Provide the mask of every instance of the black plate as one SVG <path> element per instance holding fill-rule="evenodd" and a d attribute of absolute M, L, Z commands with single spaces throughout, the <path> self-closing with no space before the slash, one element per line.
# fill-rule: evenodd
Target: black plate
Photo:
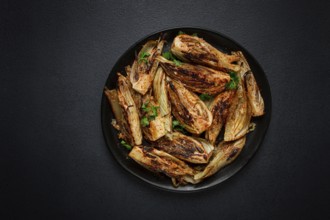
<path fill-rule="evenodd" d="M 131 65 L 134 59 L 135 53 L 139 51 L 144 43 L 151 39 L 158 39 L 161 33 L 168 43 L 166 50 L 171 43 L 174 37 L 181 31 L 190 34 L 197 33 L 199 37 L 203 38 L 212 45 L 220 50 L 227 52 L 232 51 L 242 51 L 248 61 L 257 81 L 265 103 L 265 115 L 261 117 L 252 119 L 256 124 L 256 129 L 247 135 L 247 139 L 246 144 L 241 153 L 234 162 L 227 166 L 211 177 L 196 185 L 188 185 L 174 188 L 169 178 L 162 175 L 153 173 L 147 170 L 128 157 L 128 151 L 122 146 L 119 143 L 116 130 L 111 126 L 111 119 L 114 118 L 110 107 L 106 97 L 102 93 L 101 117 L 103 132 L 107 145 L 114 156 L 121 166 L 137 177 L 154 186 L 167 190 L 182 192 L 190 192 L 205 189 L 211 187 L 220 183 L 237 173 L 252 157 L 262 142 L 264 136 L 270 122 L 271 114 L 271 97 L 270 88 L 264 72 L 258 63 L 247 50 L 237 43 L 229 38 L 219 33 L 212 31 L 199 28 L 174 28 L 155 33 L 143 38 L 133 45 L 121 56 L 112 69 L 107 80 L 105 85 L 109 88 L 116 88 L 117 77 L 115 73 L 120 72 L 124 73 L 124 66 Z"/>

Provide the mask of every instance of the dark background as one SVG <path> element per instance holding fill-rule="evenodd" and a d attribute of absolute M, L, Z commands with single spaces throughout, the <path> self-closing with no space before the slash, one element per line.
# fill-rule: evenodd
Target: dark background
<path fill-rule="evenodd" d="M 330 43 L 330 7 L 328 1 L 297 1 L 290 3 L 286 1 L 134 1 L 34 1 L 1 1 L 0 8 L 0 201 L 0 219 L 110 219 L 214 219 L 330 219 L 329 155 L 330 97 L 329 55 Z M 196 26 L 214 30 L 229 36 L 245 47 L 259 62 L 267 75 L 271 88 L 273 100 L 272 120 L 262 145 L 254 157 L 243 170 L 225 182 L 208 190 L 191 194 L 181 194 L 163 191 L 144 183 L 124 170 L 115 160 L 105 144 L 101 130 L 100 110 L 102 90 L 111 68 L 122 53 L 140 38 L 155 31 L 178 26 Z"/>

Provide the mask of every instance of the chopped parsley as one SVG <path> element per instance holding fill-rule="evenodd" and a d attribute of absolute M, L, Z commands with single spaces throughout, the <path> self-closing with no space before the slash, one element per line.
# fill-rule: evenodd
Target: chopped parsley
<path fill-rule="evenodd" d="M 141 122 L 140 122 L 143 128 L 144 127 L 149 126 L 150 122 L 150 121 L 155 120 L 155 119 L 158 115 L 157 108 L 158 110 L 159 106 L 148 106 L 149 102 L 150 101 L 146 101 L 146 102 L 142 104 L 141 108 L 144 113 L 145 111 L 145 115 L 141 118 Z"/>
<path fill-rule="evenodd" d="M 147 117 L 145 116 L 144 115 L 141 119 L 141 123 L 140 121 L 142 127 L 146 127 L 149 126 L 149 121 Z"/>
<path fill-rule="evenodd" d="M 162 55 L 163 57 L 174 62 L 175 65 L 178 66 L 182 65 L 182 62 L 175 57 L 171 52 L 172 51 L 166 51 L 168 52 L 164 52 Z"/>
<path fill-rule="evenodd" d="M 178 34 L 179 35 L 185 34 L 185 32 L 181 31 L 179 31 Z"/>
<path fill-rule="evenodd" d="M 208 101 L 212 99 L 213 97 L 211 95 L 207 94 L 202 94 L 198 96 L 200 97 L 199 98 L 203 101 Z"/>
<path fill-rule="evenodd" d="M 126 147 L 127 150 L 131 150 L 132 148 L 132 146 L 127 143 L 123 140 L 119 143 L 123 146 Z"/>
<path fill-rule="evenodd" d="M 146 52 L 142 52 L 138 60 L 139 63 L 143 62 L 148 63 L 147 57 L 151 56 L 150 55 L 150 53 Z"/>
<path fill-rule="evenodd" d="M 183 133 L 187 133 L 186 130 L 185 131 L 183 124 L 182 126 L 178 120 L 173 120 L 172 123 L 172 129 L 178 131 L 182 132 Z"/>
<path fill-rule="evenodd" d="M 234 72 L 229 72 L 230 78 L 231 78 L 229 82 L 226 84 L 226 88 L 230 90 L 232 90 L 237 89 L 239 81 L 239 79 L 236 73 Z"/>

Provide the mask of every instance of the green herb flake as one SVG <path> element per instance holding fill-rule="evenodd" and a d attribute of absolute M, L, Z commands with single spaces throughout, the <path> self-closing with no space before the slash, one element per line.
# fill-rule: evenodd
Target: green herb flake
<path fill-rule="evenodd" d="M 127 150 L 131 150 L 132 148 L 132 146 L 127 143 L 123 140 L 119 143 L 123 146 L 126 147 Z"/>
<path fill-rule="evenodd" d="M 149 126 L 149 121 L 147 117 L 145 116 L 143 117 L 142 117 L 140 122 L 142 127 L 146 127 Z"/>
<path fill-rule="evenodd" d="M 199 98 L 203 101 L 208 101 L 212 99 L 213 97 L 211 95 L 207 94 L 202 94 L 198 96 L 200 97 Z"/>
<path fill-rule="evenodd" d="M 197 33 L 193 33 L 192 36 L 197 37 L 198 37 Z"/>
<path fill-rule="evenodd" d="M 239 81 L 239 79 L 236 73 L 234 72 L 229 72 L 230 78 L 231 78 L 229 82 L 226 84 L 226 88 L 230 90 L 232 90 L 237 89 Z"/>
<path fill-rule="evenodd" d="M 152 114 L 151 112 L 150 116 L 154 116 L 157 117 L 158 116 L 157 109 L 160 107 L 158 106 L 151 106 L 151 108 Z"/>
<path fill-rule="evenodd" d="M 177 131 L 181 131 L 180 132 L 185 134 L 186 132 L 187 134 L 186 129 L 185 131 L 183 124 L 182 126 L 178 120 L 173 120 L 172 123 L 172 129 Z"/>
<path fill-rule="evenodd" d="M 186 34 L 182 31 L 180 31 L 179 30 L 178 35 Z"/>
<path fill-rule="evenodd" d="M 142 52 L 138 60 L 139 63 L 143 62 L 148 63 L 147 57 L 151 56 L 149 55 L 151 54 L 147 52 L 143 52 L 143 54 Z"/>
<path fill-rule="evenodd" d="M 150 110 L 147 106 L 148 106 L 149 102 L 149 100 L 147 101 L 144 103 L 143 103 L 141 107 L 142 111 L 147 112 Z"/>
<path fill-rule="evenodd" d="M 171 52 L 172 51 L 166 51 L 168 52 L 164 52 L 162 55 L 163 57 L 169 60 L 173 60 L 174 58 Z"/>
<path fill-rule="evenodd" d="M 182 62 L 178 60 L 174 59 L 173 61 L 176 66 L 178 66 L 182 65 Z"/>

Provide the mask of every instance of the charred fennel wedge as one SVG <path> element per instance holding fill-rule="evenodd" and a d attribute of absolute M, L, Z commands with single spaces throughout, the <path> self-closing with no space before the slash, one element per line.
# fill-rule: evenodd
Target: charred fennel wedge
<path fill-rule="evenodd" d="M 153 101 L 152 96 L 147 96 L 146 100 L 142 106 L 141 111 L 140 110 L 142 116 L 141 119 L 141 124 L 143 133 L 145 138 L 150 141 L 155 141 L 157 140 L 166 134 L 165 121 L 165 119 L 161 116 L 158 104 L 157 103 Z"/>
<path fill-rule="evenodd" d="M 194 176 L 194 180 L 197 182 L 210 176 L 214 174 L 227 165 L 236 159 L 245 145 L 246 138 L 245 136 L 233 142 L 221 142 L 215 149 L 213 155 L 208 164 L 204 169 L 204 170 L 198 173 Z"/>
<path fill-rule="evenodd" d="M 236 140 L 242 137 L 248 132 L 251 116 L 251 111 L 247 98 L 246 92 L 244 86 L 244 82 L 240 79 L 236 93 L 232 101 L 226 121 L 225 127 L 224 140 L 227 141 L 231 141 Z"/>
<path fill-rule="evenodd" d="M 165 71 L 168 76 L 173 79 L 181 82 L 185 87 L 194 92 L 211 94 L 215 94 L 220 92 L 224 90 L 226 85 L 230 80 L 230 76 L 226 73 L 206 67 L 198 65 L 194 65 L 186 63 L 182 63 L 181 65 L 176 65 L 173 61 L 168 60 L 161 56 L 157 57 L 157 59 Z"/>
<path fill-rule="evenodd" d="M 232 90 L 228 90 L 221 93 L 215 97 L 209 106 L 209 110 L 210 110 L 213 116 L 213 120 L 211 126 L 206 130 L 205 134 L 205 138 L 210 141 L 211 144 L 214 144 L 223 126 L 224 125 L 229 112 L 229 108 L 233 97 L 236 91 Z"/>
<path fill-rule="evenodd" d="M 171 109 L 171 105 L 169 100 L 167 91 L 166 86 L 166 77 L 164 72 L 162 68 L 158 66 L 158 68 L 155 75 L 153 83 L 153 90 L 155 101 L 159 104 L 159 108 L 160 114 L 163 118 L 164 124 L 165 124 L 165 128 L 167 132 L 171 132 L 172 130 L 172 122 Z"/>
<path fill-rule="evenodd" d="M 120 131 L 122 129 L 123 121 L 123 115 L 122 110 L 119 103 L 118 97 L 117 90 L 114 89 L 110 90 L 106 87 L 105 86 L 104 92 L 110 104 L 115 117 L 115 122 L 112 122 L 112 124 L 116 129 Z"/>
<path fill-rule="evenodd" d="M 182 134 L 178 132 L 168 133 L 162 138 L 158 141 L 155 147 L 172 155 L 182 160 L 192 163 L 199 164 L 203 164 L 207 163 L 211 155 L 214 148 L 209 142 L 203 139 L 199 138 L 195 138 Z"/>
<path fill-rule="evenodd" d="M 123 121 L 123 125 L 122 134 L 124 134 L 124 137 L 123 137 L 126 141 L 132 145 L 141 145 L 142 143 L 142 135 L 138 110 L 133 99 L 131 94 L 128 80 L 124 76 L 119 73 L 118 74 L 118 98 L 120 106 L 121 106 L 124 120 Z"/>
<path fill-rule="evenodd" d="M 131 158 L 139 164 L 151 171 L 159 173 L 163 173 L 168 176 L 172 178 L 173 185 L 177 185 L 189 183 L 194 183 L 193 177 L 196 172 L 184 162 L 169 154 L 163 151 L 153 148 L 134 146 L 134 147 L 129 154 L 130 159 Z"/>
<path fill-rule="evenodd" d="M 158 62 L 155 58 L 160 55 L 165 41 L 159 39 L 158 41 L 152 40 L 148 41 L 142 48 L 138 54 L 138 56 L 134 62 L 131 68 L 130 77 L 130 81 L 132 85 L 132 88 L 138 92 L 143 95 L 148 91 L 152 83 L 156 70 L 158 66 Z"/>
<path fill-rule="evenodd" d="M 255 116 L 260 116 L 264 114 L 264 101 L 256 81 L 253 73 L 245 57 L 241 51 L 235 52 L 235 54 L 240 57 L 239 63 L 241 67 L 241 77 L 245 82 L 245 86 L 247 93 L 248 100 L 251 108 L 252 116 L 257 117 Z"/>
<path fill-rule="evenodd" d="M 206 106 L 203 101 L 201 101 L 197 95 L 191 92 L 183 86 L 183 84 L 177 81 L 172 80 L 168 78 L 167 83 L 168 83 L 167 88 L 172 106 L 172 112 L 174 116 L 184 127 L 188 131 L 194 134 L 199 134 L 203 132 L 211 125 L 212 121 L 212 115 Z"/>
<path fill-rule="evenodd" d="M 180 35 L 176 36 L 171 47 L 171 50 L 174 55 L 184 61 L 191 62 L 211 67 L 217 69 L 227 69 L 237 71 L 241 68 L 235 62 L 239 60 L 239 57 L 234 54 L 233 55 L 229 55 L 221 52 L 212 46 L 203 39 L 196 36 L 186 35 L 185 33 Z"/>

